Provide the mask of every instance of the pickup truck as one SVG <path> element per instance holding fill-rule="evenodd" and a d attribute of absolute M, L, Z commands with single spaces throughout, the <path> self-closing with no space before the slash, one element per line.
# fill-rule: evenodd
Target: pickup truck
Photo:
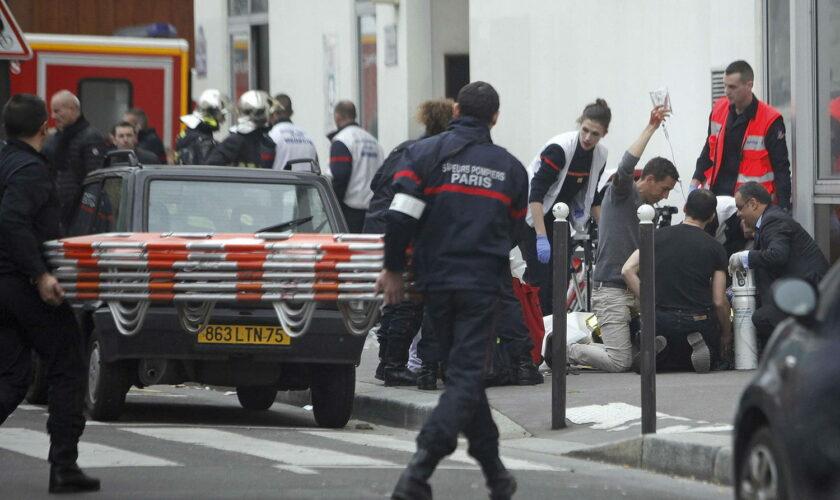
<path fill-rule="evenodd" d="M 306 335 L 292 338 L 284 332 L 270 303 L 217 303 L 207 327 L 196 335 L 183 331 L 172 304 L 151 304 L 141 330 L 131 337 L 119 333 L 107 304 L 101 301 L 74 304 L 87 349 L 88 381 L 85 399 L 86 411 L 95 420 L 115 420 L 121 415 L 129 387 L 194 382 L 210 385 L 235 387 L 239 403 L 247 410 L 266 410 L 273 404 L 278 390 L 310 390 L 314 417 L 319 427 L 344 427 L 352 412 L 355 386 L 355 369 L 359 362 L 365 337 L 349 333 L 335 304 L 319 302 Z M 231 167 L 115 166 L 94 171 L 85 178 L 80 206 L 67 236 L 120 232 L 253 233 L 264 231 L 292 231 L 302 233 L 340 233 L 348 231 L 335 195 L 325 178 L 314 173 Z M 42 375 L 36 371 L 28 398 L 30 402 L 43 402 L 46 394 Z"/>

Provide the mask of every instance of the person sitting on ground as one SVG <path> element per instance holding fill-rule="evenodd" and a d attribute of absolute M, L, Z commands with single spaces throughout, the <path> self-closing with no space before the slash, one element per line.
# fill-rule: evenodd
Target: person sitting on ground
<path fill-rule="evenodd" d="M 713 193 L 706 189 L 697 189 L 690 193 L 684 207 L 685 219 L 682 224 L 656 229 L 654 246 L 655 264 L 656 332 L 667 340 L 667 346 L 657 357 L 657 369 L 672 370 L 694 369 L 697 373 L 707 373 L 711 366 L 711 359 L 728 358 L 731 351 L 732 336 L 729 304 L 725 294 L 727 258 L 724 246 L 703 230 L 714 219 L 717 200 Z M 622 267 L 622 276 L 635 297 L 641 297 L 639 271 L 639 251 L 635 250 Z"/>
<path fill-rule="evenodd" d="M 632 252 L 638 248 L 638 225 L 637 208 L 644 203 L 652 204 L 666 198 L 679 178 L 679 173 L 671 161 L 661 157 L 653 158 L 646 164 L 638 181 L 634 182 L 634 168 L 650 139 L 669 113 L 662 105 L 652 108 L 648 123 L 639 137 L 628 149 L 621 160 L 617 171 L 604 196 L 602 204 L 593 288 L 593 311 L 598 318 L 603 344 L 571 344 L 568 351 L 569 363 L 588 366 L 611 372 L 621 372 L 630 370 L 632 361 L 632 345 L 630 331 L 631 314 L 638 311 L 638 300 L 628 289 L 621 276 L 621 268 Z M 657 337 L 657 349 L 664 348 L 665 338 Z"/>

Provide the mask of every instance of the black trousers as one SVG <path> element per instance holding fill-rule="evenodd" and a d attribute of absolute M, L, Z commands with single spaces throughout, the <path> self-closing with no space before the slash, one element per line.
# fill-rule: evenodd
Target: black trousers
<path fill-rule="evenodd" d="M 512 277 L 508 274 L 501 287 L 499 306 L 500 312 L 497 329 L 497 336 L 506 344 L 507 352 L 517 359 L 529 358 L 534 345 L 524 319 L 522 306 L 513 291 Z"/>
<path fill-rule="evenodd" d="M 775 327 L 787 317 L 784 313 L 775 306 L 772 302 L 768 300 L 754 311 L 752 317 L 752 321 L 756 329 L 756 335 L 760 345 L 762 346 L 766 344 L 775 329 Z"/>
<path fill-rule="evenodd" d="M 443 352 L 447 353 L 447 382 L 437 405 L 417 437 L 418 448 L 428 450 L 432 455 L 441 457 L 451 454 L 456 449 L 458 435 L 463 431 L 469 442 L 468 453 L 480 461 L 491 459 L 498 455 L 498 429 L 493 421 L 485 392 L 484 376 L 490 361 L 495 335 L 498 294 L 467 291 L 449 291 L 425 294 L 426 312 Z"/>
<path fill-rule="evenodd" d="M 341 202 L 340 205 L 343 214 L 347 223 L 348 227 L 350 233 L 363 233 L 364 221 L 367 211 L 363 209 L 358 209 L 350 207 Z"/>
<path fill-rule="evenodd" d="M 718 359 L 720 350 L 720 336 L 717 318 L 710 310 L 690 311 L 656 309 L 656 334 L 666 338 L 667 342 L 666 348 L 657 357 L 657 370 L 694 370 L 690 358 L 693 350 L 687 340 L 688 334 L 699 331 L 709 349 L 712 360 Z"/>
<path fill-rule="evenodd" d="M 380 351 L 380 357 L 389 361 L 404 365 L 408 359 L 410 345 L 418 331 L 423 317 L 423 302 L 416 302 L 406 301 L 401 303 L 386 305 L 384 308 L 378 333 L 380 337 L 380 346 L 384 345 L 386 349 Z"/>
<path fill-rule="evenodd" d="M 530 227 L 525 230 L 526 234 L 523 253 L 527 266 L 527 281 L 531 285 L 539 288 L 539 295 L 541 310 L 544 315 L 551 315 L 553 310 L 553 286 L 554 240 L 553 235 L 554 217 L 550 210 L 544 217 L 548 241 L 552 247 L 549 263 L 543 264 L 538 260 L 536 248 L 536 231 Z M 570 236 L 568 253 L 570 268 L 573 252 L 573 243 Z M 571 234 L 571 228 L 568 233 Z"/>
<path fill-rule="evenodd" d="M 83 394 L 86 374 L 83 358 L 80 333 L 72 310 L 66 302 L 57 307 L 51 306 L 42 301 L 35 287 L 23 275 L 3 274 L 0 278 L 0 425 L 11 414 L 24 398 L 28 388 L 31 366 L 31 348 L 36 351 L 46 365 L 49 405 L 49 415 L 47 426 L 51 441 L 49 460 L 53 463 L 64 464 L 75 463 L 77 456 L 76 446 L 85 426 L 83 411 Z"/>

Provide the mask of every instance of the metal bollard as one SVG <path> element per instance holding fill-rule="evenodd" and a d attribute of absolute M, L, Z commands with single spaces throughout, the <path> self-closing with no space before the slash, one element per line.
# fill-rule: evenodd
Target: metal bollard
<path fill-rule="evenodd" d="M 555 220 L 553 224 L 553 285 L 552 366 L 552 430 L 566 428 L 566 375 L 567 353 L 567 311 L 566 296 L 568 285 L 568 221 L 569 207 L 564 203 L 556 203 L 552 210 Z"/>
<path fill-rule="evenodd" d="M 656 433 L 656 362 L 655 339 L 656 335 L 655 314 L 655 279 L 654 234 L 655 227 L 653 221 L 655 210 L 651 205 L 643 205 L 638 208 L 637 214 L 640 221 L 639 227 L 640 291 L 641 313 L 640 352 L 642 423 L 642 434 Z"/>
<path fill-rule="evenodd" d="M 756 291 L 752 270 L 736 272 L 732 279 L 732 292 L 733 296 L 732 307 L 734 314 L 733 328 L 734 338 L 735 368 L 739 370 L 756 369 L 758 362 L 758 352 L 756 340 L 756 330 L 752 320 L 752 315 L 756 307 Z"/>

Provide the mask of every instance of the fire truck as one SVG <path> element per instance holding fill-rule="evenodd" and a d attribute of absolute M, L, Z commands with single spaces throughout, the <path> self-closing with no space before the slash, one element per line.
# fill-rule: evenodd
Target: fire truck
<path fill-rule="evenodd" d="M 171 39 L 25 33 L 25 38 L 34 52 L 30 60 L 9 62 L 10 93 L 34 93 L 48 102 L 55 92 L 66 88 L 80 98 L 83 115 L 100 131 L 107 133 L 115 123 L 121 121 L 124 112 L 131 108 L 142 108 L 148 116 L 150 128 L 156 129 L 166 145 L 171 148 L 180 130 L 179 117 L 188 112 L 188 81 L 189 61 L 187 40 Z"/>

